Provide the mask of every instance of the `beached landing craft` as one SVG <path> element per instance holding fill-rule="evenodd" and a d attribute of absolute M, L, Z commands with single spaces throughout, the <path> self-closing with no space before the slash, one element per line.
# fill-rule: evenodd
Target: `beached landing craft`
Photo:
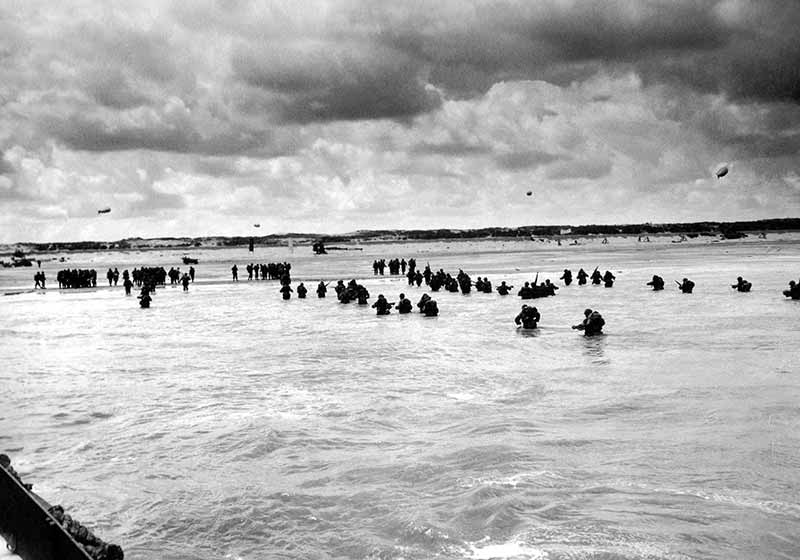
<path fill-rule="evenodd" d="M 182 259 L 183 263 L 187 265 L 192 264 L 198 264 L 198 259 L 187 257 L 189 256 L 183 256 Z"/>
<path fill-rule="evenodd" d="M 12 267 L 28 267 L 32 266 L 33 262 L 30 258 L 27 258 L 23 251 L 18 249 L 14 251 L 11 262 L 0 261 L 3 267 L 7 268 Z"/>
<path fill-rule="evenodd" d="M 318 240 L 320 241 L 316 241 L 312 246 L 313 253 L 318 255 L 323 254 L 327 254 L 327 252 L 323 240 Z"/>
<path fill-rule="evenodd" d="M 104 208 L 100 209 L 96 212 L 99 214 L 104 214 L 112 212 L 110 207 L 106 207 Z"/>
<path fill-rule="evenodd" d="M 10 546 L 0 535 L 0 559 L 7 560 L 21 560 L 19 556 L 11 552 L 8 547 Z"/>
<path fill-rule="evenodd" d="M 7 549 L 24 560 L 122 560 L 124 556 L 122 549 L 116 545 L 110 545 L 101 541 L 85 528 L 64 514 L 61 506 L 53 506 L 35 493 L 4 465 L 0 465 L 0 515 L 0 535 L 5 541 Z M 80 545 L 77 539 L 83 539 L 86 545 Z"/>

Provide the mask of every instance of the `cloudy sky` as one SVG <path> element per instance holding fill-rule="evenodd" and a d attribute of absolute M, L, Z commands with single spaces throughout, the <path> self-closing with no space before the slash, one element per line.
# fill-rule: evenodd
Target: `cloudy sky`
<path fill-rule="evenodd" d="M 800 216 L 800 6 L 796 0 L 709 0 L 339 1 L 153 0 L 98 1 L 4 0 L 0 6 L 0 241 L 109 240 L 133 236 L 249 235 L 259 232 L 345 232 L 360 229 L 426 228 L 749 219 Z M 713 175 L 722 163 L 731 169 L 722 180 Z"/>

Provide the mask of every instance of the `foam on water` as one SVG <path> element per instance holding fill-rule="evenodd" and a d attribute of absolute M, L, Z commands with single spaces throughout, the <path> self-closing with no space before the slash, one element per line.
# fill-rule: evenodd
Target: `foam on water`
<path fill-rule="evenodd" d="M 499 560 L 503 559 L 512 560 L 532 560 L 547 559 L 548 555 L 545 551 L 538 549 L 517 541 L 506 542 L 508 543 L 496 544 L 484 544 L 470 545 L 471 555 L 467 557 L 477 560 Z"/>

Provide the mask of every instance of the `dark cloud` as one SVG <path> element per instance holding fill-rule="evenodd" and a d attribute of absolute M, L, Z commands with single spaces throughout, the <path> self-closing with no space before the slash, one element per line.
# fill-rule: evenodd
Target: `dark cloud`
<path fill-rule="evenodd" d="M 800 43 L 795 36 L 791 44 L 775 45 L 771 51 L 762 51 L 756 43 L 751 45 L 759 54 L 755 56 L 749 56 L 744 52 L 733 53 L 729 62 L 719 74 L 719 80 L 723 85 L 723 90 L 735 97 L 768 100 L 787 100 L 800 103 Z M 797 24 L 792 33 L 796 33 L 800 26 L 800 20 Z"/>
<path fill-rule="evenodd" d="M 528 170 L 534 169 L 561 159 L 561 156 L 555 155 L 549 153 L 536 150 L 513 152 L 497 155 L 495 159 L 498 166 L 509 171 Z"/>
<path fill-rule="evenodd" d="M 234 78 L 266 93 L 260 103 L 264 108 L 275 110 L 283 121 L 296 122 L 378 119 L 384 118 L 405 119 L 438 107 L 441 101 L 436 93 L 427 89 L 422 65 L 400 52 L 367 42 L 338 43 L 322 41 L 292 45 L 241 46 L 234 53 L 232 61 Z"/>
<path fill-rule="evenodd" d="M 765 158 L 779 158 L 785 156 L 793 156 L 800 157 L 800 133 L 781 135 L 757 134 L 749 134 L 736 136 L 730 139 L 727 144 L 732 149 L 734 156 L 738 159 Z"/>
<path fill-rule="evenodd" d="M 195 161 L 193 167 L 195 172 L 212 177 L 229 177 L 238 175 L 239 173 L 234 162 L 226 158 L 202 158 Z"/>
<path fill-rule="evenodd" d="M 482 155 L 490 153 L 492 151 L 490 147 L 482 145 L 477 145 L 462 141 L 456 141 L 436 143 L 425 141 L 413 146 L 410 151 L 415 154 L 429 155 L 462 156 Z"/>
<path fill-rule="evenodd" d="M 15 201 L 31 201 L 37 198 L 36 194 L 25 188 L 20 181 L 19 174 L 13 169 L 6 173 L 0 173 L 0 200 L 8 202 Z"/>
<path fill-rule="evenodd" d="M 568 60 L 586 60 L 590 59 L 621 60 L 636 58 L 651 52 L 695 52 L 712 50 L 725 45 L 728 39 L 728 29 L 713 12 L 713 3 L 702 1 L 688 1 L 678 2 L 662 0 L 636 3 L 612 1 L 608 2 L 576 3 L 565 9 L 555 9 L 538 18 L 536 14 L 525 23 L 520 24 L 521 31 L 535 41 L 542 40 L 553 48 L 555 56 Z"/>
<path fill-rule="evenodd" d="M 432 178 L 437 180 L 444 179 L 448 179 L 458 181 L 463 181 L 466 177 L 461 173 L 445 170 L 438 163 L 434 165 L 421 162 L 407 162 L 407 163 L 390 168 L 386 170 L 387 175 L 397 176 L 397 177 L 417 179 L 417 178 L 428 179 Z"/>
<path fill-rule="evenodd" d="M 76 114 L 61 119 L 48 118 L 45 125 L 52 135 L 72 149 L 99 152 L 140 149 L 174 152 L 186 152 L 200 141 L 199 135 L 193 129 L 182 127 L 174 127 L 158 124 L 152 124 L 148 126 L 115 125 L 106 123 L 99 119 Z"/>
<path fill-rule="evenodd" d="M 788 101 L 795 103 L 800 102 L 800 45 L 760 44 L 756 41 L 745 41 L 735 47 L 701 56 L 647 58 L 636 63 L 635 67 L 647 84 L 678 83 L 703 93 L 722 93 L 735 100 L 748 100 L 772 102 Z"/>
<path fill-rule="evenodd" d="M 472 10 L 464 9 L 460 23 L 450 23 L 445 19 L 459 14 L 432 10 L 426 15 L 412 14 L 403 19 L 384 15 L 381 41 L 430 66 L 430 80 L 456 97 L 472 96 L 503 80 L 540 79 L 561 85 L 586 78 L 602 69 L 633 67 L 652 83 L 677 82 L 706 91 L 723 93 L 738 98 L 800 100 L 800 44 L 795 37 L 800 24 L 800 3 L 775 0 L 746 4 L 729 14 L 724 2 L 652 0 L 634 3 L 619 1 L 569 3 L 565 6 L 555 2 L 492 5 Z"/>
<path fill-rule="evenodd" d="M 612 164 L 610 161 L 597 159 L 588 159 L 586 160 L 569 160 L 557 162 L 553 164 L 547 170 L 547 178 L 555 180 L 570 179 L 590 179 L 597 180 L 609 175 L 612 169 Z"/>
<path fill-rule="evenodd" d="M 201 3 L 195 12 L 179 9 L 167 12 L 186 27 L 170 25 L 169 20 L 141 28 L 120 13 L 103 22 L 89 20 L 61 27 L 51 40 L 27 41 L 33 47 L 22 51 L 0 39 L 0 54 L 7 54 L 36 75 L 26 77 L 31 83 L 51 79 L 65 92 L 72 90 L 108 110 L 122 112 L 141 107 L 157 109 L 171 97 L 180 97 L 192 110 L 208 94 L 197 82 L 203 66 L 190 44 L 218 34 L 225 48 L 218 57 L 231 66 L 220 68 L 216 78 L 230 80 L 214 100 L 225 111 L 266 129 L 275 124 L 392 119 L 404 121 L 442 106 L 441 90 L 448 97 L 463 99 L 482 94 L 499 81 L 540 80 L 566 85 L 609 70 L 635 69 L 650 84 L 674 83 L 708 92 L 722 92 L 734 98 L 797 101 L 800 84 L 800 44 L 792 32 L 800 27 L 800 4 L 767 0 L 727 13 L 722 2 L 654 0 L 632 3 L 619 0 L 564 4 L 560 2 L 421 4 L 404 9 L 380 4 L 343 3 L 336 12 L 321 17 L 310 8 L 258 10 L 248 3 Z M 230 133 L 223 138 L 229 147 L 196 132 L 219 126 L 218 121 L 202 122 L 194 115 L 189 124 L 106 125 L 110 121 L 74 104 L 61 112 L 69 115 L 79 110 L 82 118 L 70 117 L 65 124 L 78 126 L 72 131 L 56 125 L 57 135 L 70 146 L 91 151 L 137 149 L 211 153 L 253 149 L 258 135 L 247 140 Z M 68 69 L 53 77 L 35 69 L 48 67 L 55 60 Z M 6 24 L 10 33 L 26 38 L 21 26 Z M 600 92 L 594 100 L 607 101 L 614 92 Z"/>
<path fill-rule="evenodd" d="M 779 103 L 735 104 L 715 104 L 711 106 L 700 96 L 682 94 L 678 93 L 664 115 L 701 132 L 710 140 L 719 145 L 732 149 L 738 158 L 766 157 L 778 157 L 786 155 L 800 155 L 797 130 L 800 126 L 800 105 L 784 102 Z"/>
<path fill-rule="evenodd" d="M 130 81 L 118 67 L 93 69 L 85 78 L 86 82 L 86 89 L 97 102 L 106 107 L 121 110 L 133 108 L 148 104 L 152 101 L 147 95 L 133 86 Z"/>
<path fill-rule="evenodd" d="M 770 158 L 752 159 L 748 161 L 754 172 L 759 178 L 763 178 L 767 180 L 779 180 L 778 185 L 779 191 L 775 193 L 778 196 L 785 195 L 780 198 L 787 200 L 795 200 L 800 201 L 800 181 L 793 186 L 786 179 L 793 175 L 797 179 L 797 153 L 787 156 Z M 732 169 L 733 176 L 738 171 L 735 165 Z"/>
<path fill-rule="evenodd" d="M 0 151 L 0 199 L 7 202 L 12 201 L 24 200 L 30 198 L 28 194 L 20 187 L 17 175 L 17 171 L 11 161 L 7 159 L 2 151 Z"/>
<path fill-rule="evenodd" d="M 608 63 L 630 63 L 650 83 L 677 82 L 705 92 L 722 93 L 736 99 L 783 100 L 800 101 L 800 43 L 796 39 L 796 31 L 800 26 L 800 4 L 781 0 L 765 0 L 756 3 L 742 4 L 738 13 L 726 14 L 723 2 L 653 2 L 643 4 L 631 12 L 639 12 L 636 18 L 630 18 L 619 12 L 605 11 L 596 17 L 582 18 L 577 13 L 560 24 L 555 22 L 545 28 L 548 42 L 559 46 L 559 50 L 575 60 L 600 59 Z"/>
<path fill-rule="evenodd" d="M 4 175 L 8 176 L 14 173 L 15 171 L 14 167 L 11 162 L 6 159 L 4 153 L 0 150 L 0 175 Z"/>
<path fill-rule="evenodd" d="M 72 149 L 95 152 L 109 152 L 127 150 L 146 150 L 183 153 L 193 153 L 215 155 L 245 153 L 250 150 L 262 147 L 269 136 L 265 133 L 243 130 L 231 130 L 230 127 L 215 123 L 222 130 L 209 130 L 210 135 L 201 134 L 191 120 L 184 118 L 165 118 L 137 125 L 126 122 L 108 122 L 98 117 L 91 117 L 78 114 L 74 114 L 63 118 L 49 117 L 42 120 L 42 126 L 48 130 L 51 135 Z"/>

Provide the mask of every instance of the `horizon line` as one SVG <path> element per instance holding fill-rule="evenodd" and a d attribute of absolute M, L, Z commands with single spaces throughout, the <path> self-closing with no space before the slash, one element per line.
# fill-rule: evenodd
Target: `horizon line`
<path fill-rule="evenodd" d="M 418 228 L 378 229 L 360 229 L 340 234 L 301 232 L 278 232 L 259 235 L 224 235 L 129 237 L 113 240 L 41 241 L 43 242 L 23 241 L 0 243 L 0 246 L 31 245 L 36 246 L 102 243 L 113 244 L 136 240 L 148 241 L 163 240 L 190 240 L 194 241 L 208 239 L 246 239 L 299 237 L 320 238 L 341 238 L 376 235 L 419 233 L 425 233 L 443 231 L 466 233 L 488 230 L 505 231 L 536 229 L 610 228 L 657 227 L 704 225 L 715 227 L 738 225 L 743 226 L 776 222 L 798 222 L 789 229 L 800 230 L 800 217 L 785 217 L 754 220 L 735 220 L 727 221 L 705 220 L 680 222 L 596 223 L 575 225 L 564 224 L 472 227 L 468 228 L 450 227 L 422 229 Z M 602 232 L 606 235 L 635 234 L 637 232 Z M 541 236 L 552 235 L 576 235 L 574 232 L 556 234 L 550 233 L 540 233 Z M 753 230 L 768 229 L 764 227 L 754 227 Z M 780 224 L 773 224 L 772 230 L 783 229 L 774 227 Z M 650 233 L 670 233 L 668 231 Z M 580 235 L 592 235 L 592 233 L 585 233 Z M 680 233 L 691 233 L 690 230 Z"/>

